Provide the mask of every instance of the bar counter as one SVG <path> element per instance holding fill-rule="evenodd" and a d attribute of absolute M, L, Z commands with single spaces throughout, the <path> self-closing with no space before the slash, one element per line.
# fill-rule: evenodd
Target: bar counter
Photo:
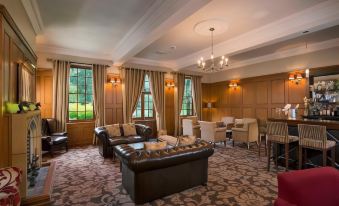
<path fill-rule="evenodd" d="M 331 120 L 312 119 L 300 118 L 295 119 L 285 118 L 268 118 L 268 121 L 281 122 L 285 122 L 288 124 L 289 134 L 290 135 L 298 136 L 298 124 L 302 124 L 319 125 L 326 126 L 328 140 L 336 141 L 336 146 L 335 151 L 336 155 L 336 167 L 339 168 L 339 121 Z M 308 152 L 309 159 L 313 164 L 321 166 L 322 164 L 321 152 L 316 151 L 312 150 L 313 151 Z M 290 162 L 292 163 L 292 167 L 296 168 L 296 163 L 298 162 L 298 158 L 296 148 L 298 145 L 297 143 L 290 146 Z M 284 166 L 284 147 L 281 145 L 275 148 L 277 149 L 278 161 L 278 165 Z M 274 151 L 273 154 L 277 154 Z M 328 152 L 328 158 L 330 155 Z M 277 158 L 275 155 L 274 158 Z"/>

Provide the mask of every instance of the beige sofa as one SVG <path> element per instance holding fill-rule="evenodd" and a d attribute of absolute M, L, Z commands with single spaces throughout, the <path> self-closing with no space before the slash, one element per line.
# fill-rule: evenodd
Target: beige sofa
<path fill-rule="evenodd" d="M 225 145 L 226 147 L 226 127 L 218 127 L 218 123 L 216 122 L 199 121 L 201 133 L 201 139 L 204 140 L 208 142 L 212 142 L 214 145 L 215 147 L 215 143 L 219 142 L 223 142 Z"/>
<path fill-rule="evenodd" d="M 233 145 L 234 147 L 234 142 L 242 142 L 247 143 L 247 146 L 249 150 L 250 144 L 250 143 L 255 142 L 258 146 L 258 138 L 259 134 L 258 127 L 257 119 L 251 118 L 244 118 L 240 121 L 241 120 L 236 120 L 236 127 L 233 127 L 232 130 Z"/>

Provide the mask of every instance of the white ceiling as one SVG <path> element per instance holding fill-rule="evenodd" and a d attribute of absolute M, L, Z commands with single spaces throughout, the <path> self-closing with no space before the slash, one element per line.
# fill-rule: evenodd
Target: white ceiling
<path fill-rule="evenodd" d="M 322 43 L 331 40 L 338 38 L 338 27 L 330 28 L 339 24 L 339 0 L 240 0 L 234 1 L 216 0 L 62 0 L 21 0 L 37 34 L 36 41 L 39 53 L 53 53 L 63 55 L 79 56 L 113 61 L 115 65 L 131 63 L 165 67 L 177 70 L 192 70 L 199 56 L 209 57 L 210 51 L 210 37 L 199 34 L 194 31 L 195 25 L 204 20 L 215 19 L 223 22 L 227 28 L 225 32 L 215 36 L 215 56 L 226 55 L 230 56 L 230 62 L 242 62 L 251 59 L 257 59 L 270 53 L 275 53 L 303 46 L 302 41 L 302 31 L 309 30 L 309 34 L 314 41 L 309 43 Z"/>
<path fill-rule="evenodd" d="M 169 31 L 162 37 L 147 47 L 137 55 L 137 57 L 156 60 L 175 60 L 183 56 L 185 56 L 208 47 L 212 44 L 209 36 L 205 36 L 198 34 L 194 31 L 194 26 L 199 22 L 210 19 L 218 19 L 222 20 L 228 25 L 228 29 L 225 33 L 215 36 L 214 40 L 215 44 L 225 41 L 264 25 L 270 23 L 304 9 L 312 6 L 325 0 L 282 0 L 278 1 L 266 0 L 238 0 L 234 1 L 216 0 L 211 2 Z M 175 51 L 165 55 L 160 55 L 156 53 L 156 51 L 165 50 L 172 45 L 176 45 L 177 49 Z"/>

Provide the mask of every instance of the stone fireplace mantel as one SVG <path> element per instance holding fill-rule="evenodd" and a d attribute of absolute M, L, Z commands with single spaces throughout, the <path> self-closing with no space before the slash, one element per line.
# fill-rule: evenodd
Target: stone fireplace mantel
<path fill-rule="evenodd" d="M 25 199 L 27 195 L 28 184 L 27 177 L 27 172 L 32 155 L 39 155 L 38 165 L 41 165 L 41 118 L 40 111 L 38 110 L 36 111 L 27 111 L 26 113 L 10 114 L 6 114 L 4 117 L 5 121 L 7 121 L 8 128 L 6 128 L 8 135 L 9 149 L 8 147 L 9 164 L 12 166 L 17 167 L 21 169 L 23 173 L 22 182 L 20 185 L 20 192 L 21 198 Z"/>

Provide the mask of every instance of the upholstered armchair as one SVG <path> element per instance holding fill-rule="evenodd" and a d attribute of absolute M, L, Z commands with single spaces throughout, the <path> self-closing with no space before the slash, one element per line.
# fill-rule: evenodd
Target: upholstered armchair
<path fill-rule="evenodd" d="M 3 206 L 7 205 L 14 206 L 19 206 L 21 201 L 19 190 L 19 185 L 21 181 L 22 172 L 21 172 L 19 168 L 13 167 L 9 167 L 5 168 L 1 168 L 0 171 L 0 205 Z"/>
<path fill-rule="evenodd" d="M 226 133 L 229 138 L 231 138 L 232 132 L 232 128 L 234 127 L 235 119 L 234 117 L 228 116 L 224 116 L 226 117 L 222 117 L 221 121 L 222 121 L 224 126 L 227 128 Z"/>
<path fill-rule="evenodd" d="M 42 150 L 44 151 L 48 151 L 52 157 L 55 150 L 63 148 L 65 148 L 66 152 L 68 151 L 68 141 L 67 132 L 56 132 L 56 120 L 51 118 L 46 118 L 48 119 L 42 119 Z"/>
<path fill-rule="evenodd" d="M 223 142 L 225 145 L 226 147 L 226 127 L 218 127 L 218 123 L 216 122 L 199 121 L 201 133 L 201 139 L 204 140 L 208 142 L 212 142 L 214 145 L 215 147 L 215 143 L 219 142 Z"/>
<path fill-rule="evenodd" d="M 197 138 L 201 138 L 200 125 L 195 121 L 191 119 L 182 119 L 183 135 L 194 136 Z"/>
<path fill-rule="evenodd" d="M 258 134 L 259 136 L 258 125 L 257 120 L 253 118 L 243 118 L 242 120 L 242 124 L 237 124 L 241 126 L 239 127 L 233 127 L 232 130 L 233 145 L 234 147 L 234 142 L 242 142 L 247 143 L 247 146 L 249 150 L 250 144 L 250 143 L 255 142 L 256 142 L 258 146 Z"/>

